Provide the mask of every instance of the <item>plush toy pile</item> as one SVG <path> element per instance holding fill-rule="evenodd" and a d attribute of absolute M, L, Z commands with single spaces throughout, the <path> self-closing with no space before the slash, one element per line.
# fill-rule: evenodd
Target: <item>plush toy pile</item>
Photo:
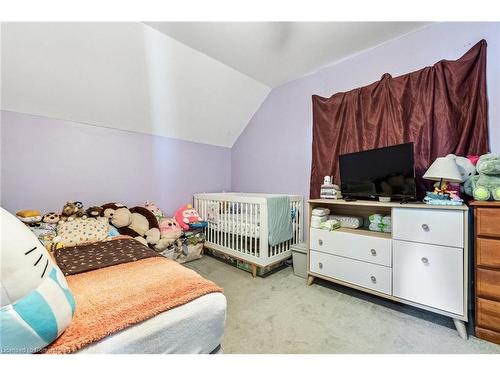
<path fill-rule="evenodd" d="M 439 205 L 463 205 L 463 200 L 464 186 L 466 186 L 472 179 L 476 177 L 476 163 L 479 158 L 478 156 L 457 156 L 453 154 L 450 154 L 445 157 L 454 160 L 457 166 L 461 176 L 461 180 L 459 184 L 449 184 L 446 182 L 437 182 L 435 183 L 433 192 L 427 192 L 424 202 L 428 204 Z"/>
<path fill-rule="evenodd" d="M 494 154 L 485 154 L 481 156 L 469 156 L 465 157 L 451 154 L 445 158 L 454 158 L 462 178 L 459 186 L 450 184 L 443 183 L 442 187 L 436 183 L 434 193 L 427 193 L 427 197 L 423 199 L 426 203 L 439 204 L 454 204 L 452 203 L 462 204 L 463 193 L 468 195 L 479 201 L 484 201 L 493 200 L 500 201 L 500 155 Z M 444 195 L 447 199 L 442 199 Z"/>
<path fill-rule="evenodd" d="M 464 184 L 464 188 L 466 193 L 474 197 L 475 200 L 485 201 L 488 200 L 493 200 L 500 201 L 500 155 L 490 154 L 486 154 L 481 156 L 477 162 L 476 167 L 478 174 L 470 177 Z"/>
<path fill-rule="evenodd" d="M 64 205 L 60 213 L 50 212 L 43 215 L 37 210 L 24 210 L 17 212 L 16 216 L 28 227 L 47 248 L 51 249 L 98 241 L 121 235 L 132 237 L 143 244 L 169 257 L 181 262 L 192 260 L 192 248 L 196 247 L 196 251 L 201 256 L 204 240 L 203 229 L 207 224 L 191 205 L 186 205 L 177 210 L 174 217 L 170 218 L 166 217 L 158 206 L 152 202 L 147 201 L 144 207 L 138 206 L 129 208 L 123 204 L 113 202 L 85 209 L 81 201 L 68 201 Z"/>
<path fill-rule="evenodd" d="M 130 236 L 147 246 L 181 263 L 201 257 L 205 238 L 202 230 L 207 224 L 190 204 L 182 207 L 176 212 L 175 218 L 167 218 L 153 202 L 146 202 L 145 207 L 138 206 L 129 208 L 119 203 L 109 203 L 85 209 L 81 201 L 67 201 L 60 212 L 49 212 L 43 215 L 38 210 L 24 210 L 17 212 L 16 217 L 1 208 L 1 232 L 0 335 L 0 353 L 30 353 L 39 351 L 56 339 L 70 323 L 75 310 L 75 302 L 62 273 L 53 261 L 47 250 L 104 240 L 108 238 L 121 235 Z"/>
<path fill-rule="evenodd" d="M 104 217 L 108 218 L 111 225 L 115 227 L 121 235 L 126 235 L 134 238 L 145 245 L 150 247 L 158 251 L 164 250 L 168 245 L 167 241 L 161 238 L 158 220 L 152 212 L 146 208 L 138 206 L 129 208 L 121 204 L 113 203 L 107 203 L 102 206 Z"/>
<path fill-rule="evenodd" d="M 158 217 L 161 235 L 161 238 L 168 242 L 168 247 L 160 254 L 175 260 L 180 263 L 184 263 L 201 257 L 203 252 L 203 245 L 205 241 L 205 236 L 202 229 L 207 226 L 207 222 L 202 220 L 197 211 L 190 205 L 186 205 L 178 209 L 175 214 L 174 218 L 166 218 L 158 207 L 153 203 L 147 201 L 146 206 Z"/>

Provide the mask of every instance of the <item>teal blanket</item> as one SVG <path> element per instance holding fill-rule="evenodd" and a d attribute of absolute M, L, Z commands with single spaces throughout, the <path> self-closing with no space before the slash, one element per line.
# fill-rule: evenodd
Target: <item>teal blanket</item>
<path fill-rule="evenodd" d="M 293 237 L 293 230 L 289 196 L 276 196 L 267 198 L 268 234 L 268 241 L 270 246 L 273 246 L 290 239 Z"/>

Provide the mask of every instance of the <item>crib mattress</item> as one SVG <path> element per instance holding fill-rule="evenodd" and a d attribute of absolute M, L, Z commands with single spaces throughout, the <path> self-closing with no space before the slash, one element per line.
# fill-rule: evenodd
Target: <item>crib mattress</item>
<path fill-rule="evenodd" d="M 211 293 L 196 299 L 184 305 L 164 312 L 152 318 L 109 336 L 78 351 L 83 354 L 94 353 L 113 353 L 130 354 L 134 353 L 145 354 L 170 353 L 185 354 L 212 353 L 221 343 L 224 328 L 226 307 L 226 299 L 222 293 Z"/>

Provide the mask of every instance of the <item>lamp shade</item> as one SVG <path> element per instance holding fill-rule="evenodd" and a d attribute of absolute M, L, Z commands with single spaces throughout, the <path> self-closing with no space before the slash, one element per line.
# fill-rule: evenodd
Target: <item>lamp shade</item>
<path fill-rule="evenodd" d="M 437 158 L 431 165 L 423 176 L 423 178 L 430 180 L 438 181 L 443 180 L 449 182 L 455 182 L 459 183 L 462 182 L 462 177 L 460 173 L 459 169 L 456 163 L 454 156 L 450 155 L 451 156 L 441 157 Z"/>

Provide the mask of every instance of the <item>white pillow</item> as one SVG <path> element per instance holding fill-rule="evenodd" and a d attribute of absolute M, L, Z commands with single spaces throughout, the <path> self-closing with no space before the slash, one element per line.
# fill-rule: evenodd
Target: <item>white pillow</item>
<path fill-rule="evenodd" d="M 103 217 L 96 218 L 86 218 L 88 219 L 77 218 L 71 221 L 59 222 L 57 226 L 57 242 L 61 243 L 65 246 L 74 246 L 80 244 L 105 240 L 107 236 L 110 228 L 107 218 Z"/>

